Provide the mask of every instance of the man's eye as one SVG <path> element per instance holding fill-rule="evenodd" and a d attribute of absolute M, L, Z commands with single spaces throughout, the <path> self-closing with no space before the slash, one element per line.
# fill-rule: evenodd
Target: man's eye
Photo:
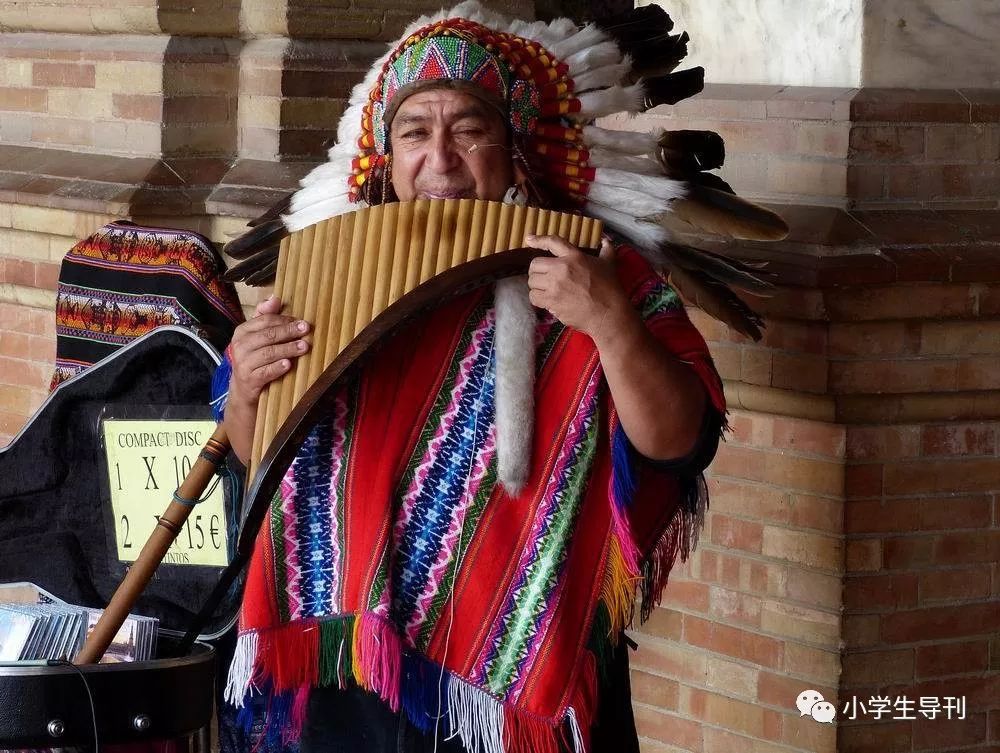
<path fill-rule="evenodd" d="M 406 131 L 400 136 L 403 138 L 409 140 L 418 139 L 424 137 L 427 133 L 422 129 L 414 129 L 412 130 Z"/>

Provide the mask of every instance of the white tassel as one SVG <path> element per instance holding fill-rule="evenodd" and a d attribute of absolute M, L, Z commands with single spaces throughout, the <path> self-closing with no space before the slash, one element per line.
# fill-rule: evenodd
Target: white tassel
<path fill-rule="evenodd" d="M 449 678 L 448 689 L 448 712 L 450 732 L 449 738 L 458 736 L 469 753 L 505 753 L 504 728 L 504 714 L 502 704 L 481 690 L 472 686 L 453 675 Z"/>
<path fill-rule="evenodd" d="M 615 42 L 608 41 L 589 48 L 583 49 L 567 58 L 563 61 L 569 68 L 570 75 L 575 79 L 578 75 L 590 70 L 620 62 L 622 56 Z"/>
<path fill-rule="evenodd" d="M 584 142 L 590 147 L 598 146 L 614 150 L 621 153 L 633 155 L 647 155 L 654 154 L 658 147 L 658 140 L 663 131 L 659 130 L 652 133 L 633 131 L 610 130 L 591 125 L 583 127 Z"/>
<path fill-rule="evenodd" d="M 565 60 L 578 52 L 601 44 L 609 41 L 608 35 L 601 29 L 593 24 L 589 24 L 573 34 L 551 45 L 548 50 L 558 59 Z"/>
<path fill-rule="evenodd" d="M 577 97 L 581 103 L 581 111 L 570 116 L 579 120 L 586 120 L 620 112 L 639 112 L 643 95 L 642 84 L 627 87 L 616 86 L 611 88 L 581 94 Z"/>
<path fill-rule="evenodd" d="M 660 163 L 647 157 L 623 155 L 615 151 L 600 147 L 589 148 L 589 157 L 588 162 L 589 166 L 597 168 L 615 168 L 645 175 L 663 175 L 663 169 Z"/>
<path fill-rule="evenodd" d="M 512 496 L 518 495 L 530 475 L 530 460 L 533 436 L 536 314 L 528 296 L 526 277 L 520 276 L 497 281 L 495 288 L 496 327 L 496 431 L 499 480 Z"/>
<path fill-rule="evenodd" d="M 609 87 L 618 85 L 631 68 L 631 61 L 627 56 L 619 63 L 606 66 L 578 75 L 574 79 L 574 89 L 577 94 L 593 89 Z"/>
<path fill-rule="evenodd" d="M 250 631 L 239 635 L 228 673 L 224 697 L 229 704 L 241 708 L 249 691 L 253 675 L 257 655 L 258 643 L 258 636 L 256 631 Z"/>
<path fill-rule="evenodd" d="M 574 753 L 586 753 L 584 739 L 574 708 L 568 707 L 566 713 L 571 735 Z"/>
<path fill-rule="evenodd" d="M 609 168 L 601 168 L 595 172 L 593 184 L 599 183 L 603 185 L 623 188 L 664 200 L 671 200 L 684 197 L 687 193 L 686 185 L 683 181 L 679 181 L 663 176 L 639 175 L 627 171 Z M 640 211 L 632 214 L 641 215 Z"/>

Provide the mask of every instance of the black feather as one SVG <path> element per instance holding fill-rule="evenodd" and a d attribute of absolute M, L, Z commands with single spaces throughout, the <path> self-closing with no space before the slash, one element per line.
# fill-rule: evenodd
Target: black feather
<path fill-rule="evenodd" d="M 672 30 L 674 25 L 672 20 L 663 8 L 654 4 L 649 4 L 617 14 L 599 16 L 594 20 L 597 25 L 621 43 L 627 44 L 632 40 L 664 35 Z"/>
<path fill-rule="evenodd" d="M 289 193 L 284 199 L 276 203 L 263 214 L 249 222 L 248 227 L 254 227 L 266 223 L 272 220 L 280 218 L 281 215 L 287 213 L 290 208 L 291 199 L 294 193 Z"/>
<path fill-rule="evenodd" d="M 704 70 L 701 66 L 661 76 L 643 80 L 644 97 L 642 104 L 644 111 L 662 104 L 673 104 L 701 92 L 704 86 Z"/>
<path fill-rule="evenodd" d="M 716 174 L 707 172 L 697 172 L 686 175 L 688 182 L 696 185 L 714 189 L 729 194 L 736 195 L 735 191 L 729 184 Z"/>
<path fill-rule="evenodd" d="M 686 270 L 702 272 L 721 284 L 760 294 L 769 292 L 774 286 L 772 282 L 766 278 L 773 278 L 774 274 L 764 269 L 765 262 L 746 262 L 709 251 L 676 244 L 664 244 L 662 248 L 664 255 Z"/>
<path fill-rule="evenodd" d="M 277 258 L 279 247 L 278 245 L 274 245 L 265 249 L 259 251 L 243 261 L 229 269 L 223 276 L 225 280 L 230 282 L 249 281 L 249 278 L 256 274 Z"/>
<path fill-rule="evenodd" d="M 254 227 L 242 235 L 228 242 L 223 248 L 224 253 L 234 258 L 243 259 L 258 251 L 267 249 L 279 242 L 289 233 L 282 220 L 279 218 L 270 220 Z"/>
<path fill-rule="evenodd" d="M 699 130 L 664 131 L 658 142 L 660 162 L 670 177 L 683 177 L 690 173 L 696 173 L 721 167 L 725 160 L 725 148 L 723 139 L 716 132 Z"/>
<path fill-rule="evenodd" d="M 631 75 L 639 77 L 652 77 L 665 75 L 674 71 L 680 63 L 687 55 L 687 45 L 689 38 L 687 32 L 675 35 L 666 35 L 645 40 L 638 40 L 628 45 L 621 46 L 622 51 L 630 56 L 632 60 Z"/>
<path fill-rule="evenodd" d="M 246 283 L 251 286 L 262 286 L 270 284 L 274 281 L 276 275 L 277 259 L 276 257 L 259 271 L 246 278 Z"/>

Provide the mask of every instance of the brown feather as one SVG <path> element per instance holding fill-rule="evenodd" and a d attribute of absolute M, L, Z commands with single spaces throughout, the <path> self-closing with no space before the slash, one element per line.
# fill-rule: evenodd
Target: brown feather
<path fill-rule="evenodd" d="M 788 233 L 788 226 L 780 216 L 773 212 L 734 195 L 711 188 L 690 183 L 688 193 L 685 197 L 671 202 L 670 211 L 689 224 L 706 231 L 739 239 L 749 240 L 772 241 L 784 239 Z"/>
<path fill-rule="evenodd" d="M 243 281 L 253 285 L 267 283 L 252 282 L 251 279 L 260 279 L 260 272 L 277 259 L 279 245 L 274 245 L 256 253 L 228 270 L 223 276 L 224 280 L 231 282 L 238 282 Z"/>
<path fill-rule="evenodd" d="M 668 267 L 669 279 L 685 299 L 711 316 L 744 335 L 758 342 L 762 336 L 761 329 L 764 325 L 763 319 L 726 286 L 712 280 L 699 272 L 686 270 L 676 266 Z"/>
<path fill-rule="evenodd" d="M 765 269 L 766 262 L 746 262 L 701 249 L 675 244 L 662 244 L 661 249 L 670 266 L 678 266 L 688 271 L 703 273 L 719 284 L 735 287 L 758 294 L 768 293 L 775 286 L 767 278 L 775 276 Z"/>

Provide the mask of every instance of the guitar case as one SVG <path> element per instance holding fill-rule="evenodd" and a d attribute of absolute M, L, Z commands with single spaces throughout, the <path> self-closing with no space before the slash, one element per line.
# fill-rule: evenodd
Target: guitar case
<path fill-rule="evenodd" d="M 110 482 L 101 420 L 110 417 L 212 419 L 208 405 L 212 376 L 221 359 L 217 350 L 186 328 L 170 326 L 157 328 L 58 386 L 8 446 L 0 451 L 0 582 L 30 581 L 68 603 L 104 608 L 128 566 L 119 557 L 109 499 Z M 185 656 L 172 656 L 178 640 L 217 582 L 222 567 L 164 563 L 132 611 L 160 619 L 159 657 L 151 661 L 81 667 L 10 664 L 0 667 L 0 748 L 91 746 L 96 735 L 102 744 L 173 740 L 205 732 L 214 708 L 215 649 L 203 641 L 219 640 L 235 623 L 242 587 L 239 580 L 216 608 L 194 647 Z M 239 521 L 237 476 L 231 472 L 219 478 L 224 490 L 226 548 L 231 558 Z M 166 508 L 175 485 L 161 480 L 164 497 L 159 512 Z"/>

